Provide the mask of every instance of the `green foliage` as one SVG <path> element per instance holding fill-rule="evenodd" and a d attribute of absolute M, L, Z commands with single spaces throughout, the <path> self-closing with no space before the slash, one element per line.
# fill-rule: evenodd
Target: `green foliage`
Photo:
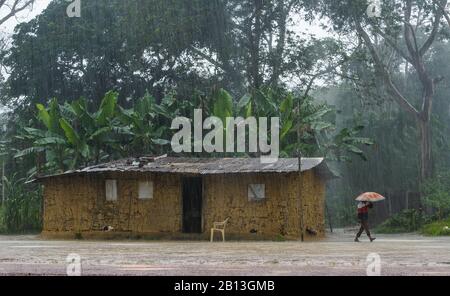
<path fill-rule="evenodd" d="M 380 233 L 401 233 L 414 232 L 419 230 L 426 223 L 430 222 L 430 217 L 426 217 L 422 212 L 412 209 L 414 210 L 405 210 L 393 216 L 388 219 L 383 223 L 376 228 L 376 231 Z"/>
<path fill-rule="evenodd" d="M 18 151 L 15 158 L 20 158 L 32 154 L 45 152 L 46 160 L 45 167 L 48 171 L 73 169 L 89 163 L 98 163 L 103 160 L 116 156 L 121 156 L 125 150 L 122 145 L 136 132 L 136 137 L 132 141 L 134 145 L 141 144 L 136 138 L 143 135 L 139 132 L 139 128 L 145 128 L 146 120 L 150 121 L 151 113 L 145 114 L 146 110 L 142 110 L 143 101 L 136 103 L 136 110 L 124 110 L 117 105 L 118 93 L 109 91 L 104 97 L 98 110 L 94 112 L 89 112 L 86 99 L 82 98 L 69 104 L 67 102 L 61 105 L 54 98 L 48 108 L 38 104 L 38 118 L 47 129 L 29 128 L 24 128 L 22 133 L 17 138 L 28 142 L 32 142 L 33 146 Z M 149 137 L 154 136 L 154 134 L 142 132 Z M 147 97 L 141 100 L 148 100 Z"/>
<path fill-rule="evenodd" d="M 300 129 L 300 149 L 304 156 L 326 156 L 330 159 L 334 159 L 340 161 L 352 159 L 349 154 L 356 154 L 364 159 L 364 152 L 357 147 L 361 145 L 372 145 L 373 141 L 368 138 L 358 137 L 358 133 L 362 130 L 362 125 L 354 128 L 344 129 L 335 136 L 331 133 L 335 130 L 335 125 L 330 121 L 329 114 L 334 112 L 327 104 L 317 104 L 312 97 L 303 98 L 291 92 L 266 87 L 249 94 L 245 94 L 236 104 L 228 92 L 220 88 L 212 97 L 212 114 L 205 114 L 220 117 L 225 124 L 225 117 L 241 116 L 245 118 L 250 117 L 278 117 L 280 121 L 280 148 L 282 157 L 292 157 L 297 156 L 298 140 L 298 133 Z M 337 159 L 332 153 L 342 155 Z M 300 101 L 300 115 L 297 105 Z"/>
<path fill-rule="evenodd" d="M 214 98 L 213 115 L 221 119 L 225 128 L 226 124 L 226 118 L 228 117 L 232 117 L 233 113 L 233 100 L 231 96 L 228 92 L 223 89 L 219 89 L 215 95 L 214 94 Z"/>
<path fill-rule="evenodd" d="M 365 154 L 360 147 L 362 145 L 369 146 L 374 144 L 370 138 L 358 136 L 365 127 L 360 125 L 360 126 L 338 129 L 335 124 L 329 117 L 336 111 L 325 103 L 318 104 L 313 97 L 294 97 L 289 93 L 286 98 L 281 104 L 280 109 L 280 117 L 282 120 L 281 130 L 282 150 L 285 156 L 295 156 L 297 148 L 298 132 L 300 132 L 300 149 L 305 156 L 325 156 L 328 160 L 341 161 L 350 161 L 353 154 L 365 159 Z M 295 102 L 300 101 L 300 117 L 296 113 Z"/>
<path fill-rule="evenodd" d="M 442 219 L 446 217 L 450 214 L 450 170 L 445 172 L 440 172 L 433 178 L 426 180 L 422 187 L 423 199 L 424 204 L 428 206 L 437 211 L 438 219 Z"/>
<path fill-rule="evenodd" d="M 180 84 L 190 82 L 187 73 L 190 66 L 174 61 L 193 44 L 198 42 L 212 46 L 215 36 L 211 34 L 203 34 L 206 28 L 216 27 L 218 22 L 216 10 L 224 7 L 217 3 L 210 5 L 208 0 L 171 1 L 165 0 L 137 0 L 130 5 L 121 0 L 100 0 L 82 3 L 83 19 L 65 18 L 62 13 L 67 8 L 67 0 L 54 0 L 39 17 L 18 26 L 13 38 L 14 45 L 8 51 L 5 64 L 14 69 L 10 81 L 11 88 L 9 94 L 13 97 L 26 96 L 27 101 L 33 104 L 38 99 L 57 96 L 66 98 L 70 101 L 83 96 L 98 99 L 100 95 L 111 89 L 119 90 L 123 99 L 131 96 L 142 97 L 147 89 L 151 89 L 158 93 L 159 88 L 152 88 L 153 84 L 159 83 L 167 85 L 176 82 Z M 154 61 L 153 57 L 158 58 L 158 62 Z M 190 56 L 189 62 L 195 58 Z M 52 85 L 51 89 L 44 85 Z"/>
<path fill-rule="evenodd" d="M 42 189 L 34 185 L 26 184 L 27 179 L 19 178 L 15 175 L 9 178 L 4 177 L 5 189 L 5 202 L 1 210 L 1 219 L 0 226 L 6 233 L 31 232 L 40 231 L 42 222 L 42 215 L 41 211 L 42 207 Z"/>
<path fill-rule="evenodd" d="M 164 137 L 168 136 L 168 128 L 169 124 L 168 120 L 175 115 L 170 113 L 169 109 L 170 107 L 164 104 L 158 105 L 155 100 L 151 95 L 147 94 L 145 96 L 137 101 L 132 109 L 127 110 L 119 107 L 119 111 L 118 118 L 121 125 L 120 129 L 127 131 L 123 145 L 125 154 L 138 156 L 141 155 L 162 152 L 163 147 L 171 143 Z"/>
<path fill-rule="evenodd" d="M 245 94 L 239 101 L 237 105 L 237 109 L 239 114 L 244 116 L 245 117 L 250 117 L 252 112 L 252 96 L 249 94 Z"/>
<path fill-rule="evenodd" d="M 190 116 L 196 102 L 192 101 L 188 104 L 182 100 L 177 100 L 169 96 L 159 104 L 148 94 L 136 101 L 132 109 L 124 109 L 117 103 L 118 93 L 109 91 L 104 97 L 97 111 L 89 112 L 87 99 L 81 98 L 71 103 L 58 104 L 57 100 L 53 99 L 48 107 L 37 104 L 37 119 L 45 127 L 24 127 L 16 138 L 29 145 L 17 151 L 15 158 L 22 158 L 36 155 L 43 155 L 44 164 L 40 163 L 34 170 L 52 172 L 73 169 L 90 164 L 96 164 L 109 159 L 114 159 L 126 156 L 162 153 L 167 151 L 170 135 L 168 128 L 172 119 L 182 115 Z M 241 112 L 246 116 L 259 116 L 279 117 L 281 121 L 281 142 L 282 156 L 296 156 L 298 136 L 298 128 L 301 132 L 300 148 L 305 156 L 328 155 L 329 151 L 362 155 L 357 145 L 371 144 L 370 140 L 356 136 L 362 127 L 355 129 L 345 129 L 334 138 L 326 133 L 335 127 L 326 116 L 333 111 L 326 104 L 314 105 L 312 98 L 302 99 L 290 93 L 267 88 L 256 92 L 252 95 L 245 95 L 237 104 L 228 92 L 222 89 L 206 97 L 200 97 L 199 103 L 205 107 L 204 112 L 206 116 L 214 115 L 224 120 L 228 117 L 239 116 Z M 301 100 L 300 118 L 296 113 L 295 102 Z M 339 160 L 345 159 L 342 155 Z"/>
<path fill-rule="evenodd" d="M 341 225 L 354 221 L 353 194 L 371 188 L 376 191 L 418 191 L 418 152 L 416 125 L 412 116 L 405 114 L 392 102 L 376 72 L 366 46 L 356 45 L 360 38 L 318 38 L 296 33 L 294 21 L 298 19 L 310 20 L 319 15 L 328 19 L 339 36 L 356 36 L 355 21 L 359 21 L 371 36 L 380 30 L 404 52 L 409 52 L 404 45 L 404 1 L 382 1 L 383 9 L 381 18 L 367 18 L 367 0 L 324 1 L 176 0 L 135 0 L 132 4 L 122 0 L 82 1 L 83 18 L 66 18 L 63 13 L 67 6 L 66 0 L 53 0 L 40 16 L 17 26 L 9 46 L 0 53 L 2 66 L 9 72 L 0 95 L 2 102 L 12 108 L 8 118 L 8 129 L 0 140 L 8 139 L 0 150 L 8 173 L 18 171 L 20 176 L 61 171 L 126 156 L 167 153 L 170 121 L 176 116 L 191 117 L 193 108 L 202 108 L 205 116 L 280 117 L 282 158 L 296 156 L 298 148 L 304 156 L 325 156 L 338 167 L 343 179 L 328 191 L 333 200 L 332 211 Z M 436 84 L 432 123 L 434 166 L 447 171 L 450 167 L 450 150 L 449 83 Z M 413 106 L 420 109 L 423 90 L 415 68 L 407 65 L 401 54 L 391 54 L 393 43 L 379 35 L 376 44 L 381 58 L 392 73 L 392 81 Z M 423 63 L 433 77 L 449 77 L 448 59 L 450 48 L 447 41 L 448 28 L 441 29 Z M 430 1 L 413 1 L 414 11 L 411 23 L 419 24 L 415 30 L 417 45 L 423 45 L 431 29 L 437 9 Z M 445 216 L 448 209 L 445 179 L 426 181 L 424 202 Z M 314 92 L 313 76 L 333 92 L 325 103 L 322 94 Z M 349 83 L 336 79 L 335 73 L 348 78 Z M 311 95 L 303 94 L 311 81 Z M 349 62 L 334 67 L 341 60 Z"/>
<path fill-rule="evenodd" d="M 4 208 L 1 204 L 0 206 L 0 234 L 6 233 L 7 231 L 5 220 L 5 216 L 4 212 L 5 212 Z"/>
<path fill-rule="evenodd" d="M 275 237 L 274 241 L 279 242 L 285 242 L 286 240 L 286 239 L 283 235 L 279 234 Z"/>
<path fill-rule="evenodd" d="M 346 154 L 341 153 L 344 152 L 349 152 L 358 156 L 365 161 L 367 160 L 364 151 L 357 146 L 364 145 L 369 146 L 374 144 L 374 141 L 369 138 L 363 137 L 359 137 L 360 132 L 364 129 L 364 126 L 357 126 L 352 128 L 344 128 L 335 136 L 333 141 L 327 147 L 327 148 L 331 155 L 330 156 L 332 159 L 340 161 L 348 161 L 352 159 Z"/>
<path fill-rule="evenodd" d="M 447 220 L 442 220 L 427 224 L 423 226 L 420 232 L 425 235 L 432 236 L 450 236 L 450 218 L 445 219 Z"/>

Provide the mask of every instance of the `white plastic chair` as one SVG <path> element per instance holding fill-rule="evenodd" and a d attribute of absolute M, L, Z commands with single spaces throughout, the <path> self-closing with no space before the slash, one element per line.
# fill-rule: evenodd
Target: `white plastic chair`
<path fill-rule="evenodd" d="M 210 239 L 212 243 L 214 240 L 214 235 L 215 231 L 221 232 L 222 236 L 223 242 L 225 242 L 225 230 L 228 223 L 229 223 L 230 217 L 227 217 L 225 221 L 221 222 L 214 222 L 213 224 L 213 228 L 211 228 L 211 237 Z"/>

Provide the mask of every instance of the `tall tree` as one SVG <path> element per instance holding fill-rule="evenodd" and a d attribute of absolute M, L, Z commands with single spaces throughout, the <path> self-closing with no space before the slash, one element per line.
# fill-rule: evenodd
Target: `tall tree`
<path fill-rule="evenodd" d="M 208 81 L 210 77 L 200 74 L 198 60 L 204 58 L 190 52 L 194 47 L 202 54 L 208 49 L 219 46 L 219 42 L 225 38 L 216 34 L 224 21 L 214 16 L 222 15 L 220 1 L 154 0 L 149 1 L 137 0 L 130 3 L 119 0 L 82 1 L 82 18 L 69 18 L 64 14 L 68 3 L 63 0 L 54 0 L 40 16 L 17 27 L 13 39 L 11 48 L 6 54 L 4 62 L 11 72 L 8 81 L 8 92 L 2 99 L 10 102 L 13 98 L 25 97 L 25 104 L 53 97 L 62 97 L 72 101 L 82 96 L 99 101 L 104 93 L 112 89 L 119 91 L 121 95 L 119 99 L 123 105 L 131 103 L 126 99 L 142 97 L 148 90 L 160 101 L 165 92 L 176 87 L 180 90 L 186 90 L 203 87 Z"/>
<path fill-rule="evenodd" d="M 36 0 L 0 0 L 0 26 L 2 25 L 11 18 L 15 16 L 18 13 L 26 9 L 31 8 L 35 1 Z"/>
<path fill-rule="evenodd" d="M 238 50 L 242 55 L 242 63 L 245 65 L 243 70 L 246 76 L 248 87 L 258 89 L 264 86 L 279 87 L 286 74 L 290 69 L 288 62 L 290 56 L 296 55 L 302 47 L 297 45 L 305 42 L 292 28 L 295 24 L 292 16 L 296 13 L 300 13 L 304 1 L 294 0 L 275 0 L 271 1 L 255 0 L 247 0 L 243 1 L 228 1 L 227 10 L 234 16 L 231 20 L 230 27 L 234 29 L 234 36 Z"/>
<path fill-rule="evenodd" d="M 210 89 L 223 87 L 235 95 L 269 86 L 274 88 L 292 86 L 290 75 L 311 70 L 315 65 L 303 57 L 311 55 L 313 39 L 299 34 L 294 29 L 298 15 L 302 15 L 303 0 L 247 0 L 243 1 L 201 0 L 136 0 L 132 4 L 119 0 L 82 1 L 82 18 L 67 18 L 64 13 L 68 3 L 63 0 L 54 0 L 39 17 L 18 26 L 13 37 L 12 48 L 5 53 L 4 63 L 10 70 L 7 92 L 3 96 L 3 100 L 10 102 L 15 98 L 25 98 L 25 102 L 33 103 L 53 97 L 63 97 L 70 101 L 82 97 L 100 100 L 105 92 L 114 89 L 120 93 L 120 101 L 123 105 L 130 104 L 129 99 L 141 98 L 148 90 L 159 102 L 165 93 L 175 89 L 180 97 L 190 97 L 196 91 L 209 94 Z M 318 52 L 324 56 L 332 52 Z"/>
<path fill-rule="evenodd" d="M 372 17 L 365 13 L 369 3 L 365 1 L 349 0 L 344 2 L 334 3 L 322 2 L 325 14 L 329 16 L 334 23 L 336 29 L 349 33 L 353 32 L 364 41 L 377 75 L 381 78 L 388 93 L 403 111 L 411 115 L 415 120 L 420 136 L 420 179 L 423 180 L 432 176 L 433 171 L 432 152 L 431 123 L 432 106 L 437 84 L 442 78 L 433 76 L 428 67 L 428 59 L 433 45 L 439 36 L 443 12 L 434 1 L 419 0 L 393 1 L 382 1 L 382 10 L 379 18 Z M 401 65 L 409 65 L 408 71 L 413 72 L 421 86 L 421 94 L 409 95 L 396 79 Z M 394 64 L 390 55 L 383 54 L 383 48 L 400 58 L 401 62 Z M 447 0 L 440 0 L 439 5 L 446 7 Z"/>

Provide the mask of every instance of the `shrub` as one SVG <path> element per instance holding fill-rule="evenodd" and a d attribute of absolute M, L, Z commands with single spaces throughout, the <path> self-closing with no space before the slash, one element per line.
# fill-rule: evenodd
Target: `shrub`
<path fill-rule="evenodd" d="M 449 215 L 450 211 L 450 172 L 439 172 L 435 177 L 430 179 L 426 181 L 422 187 L 423 203 L 428 206 L 435 210 L 439 220 L 441 220 Z"/>
<path fill-rule="evenodd" d="M 28 232 L 32 232 L 41 230 L 42 215 L 41 211 L 42 191 L 40 187 L 32 184 L 26 184 L 27 180 L 19 178 L 14 175 L 9 179 L 5 177 L 4 181 L 5 185 L 5 202 L 3 206 L 3 219 L 4 231 L 9 233 Z"/>
<path fill-rule="evenodd" d="M 398 233 L 413 232 L 417 231 L 426 223 L 430 222 L 431 218 L 426 216 L 420 211 L 412 209 L 413 210 L 405 210 L 391 217 L 384 222 L 376 228 L 376 231 L 380 233 Z"/>
<path fill-rule="evenodd" d="M 447 218 L 449 219 L 437 221 L 426 225 L 421 229 L 421 233 L 425 235 L 434 236 L 450 236 L 450 218 Z"/>

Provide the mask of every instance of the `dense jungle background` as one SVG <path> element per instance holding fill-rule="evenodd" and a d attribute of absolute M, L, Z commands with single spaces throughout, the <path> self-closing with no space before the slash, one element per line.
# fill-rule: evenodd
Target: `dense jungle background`
<path fill-rule="evenodd" d="M 0 29 L 17 20 L 12 31 L 0 31 L 0 146 L 1 184 L 0 233 L 38 232 L 41 226 L 42 188 L 30 181 L 38 175 L 51 174 L 120 158 L 171 153 L 170 140 L 173 134 L 170 126 L 172 119 L 178 116 L 192 117 L 194 108 L 202 108 L 205 116 L 277 116 L 281 118 L 281 157 L 325 157 L 338 178 L 329 183 L 327 197 L 327 219 L 331 227 L 351 226 L 356 223 L 354 198 L 364 191 L 375 191 L 387 196 L 387 201 L 376 206 L 374 220 L 379 232 L 398 232 L 421 231 L 426 234 L 441 235 L 450 211 L 450 42 L 450 18 L 446 0 L 384 0 L 379 7 L 372 7 L 370 1 L 360 0 L 332 1 L 307 0 L 81 0 L 81 17 L 68 17 L 65 10 L 72 1 L 58 0 L 0 0 Z M 47 3 L 36 15 L 23 21 L 17 15 L 34 11 L 43 5 L 40 1 Z M 366 11 L 368 7 L 381 14 L 374 16 Z M 193 154 L 189 156 L 244 156 Z"/>

